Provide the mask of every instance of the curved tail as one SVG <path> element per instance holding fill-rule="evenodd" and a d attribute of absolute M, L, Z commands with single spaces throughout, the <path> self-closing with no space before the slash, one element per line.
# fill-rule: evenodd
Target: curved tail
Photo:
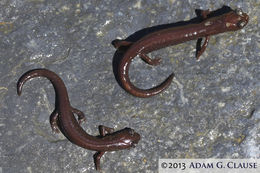
<path fill-rule="evenodd" d="M 17 83 L 17 94 L 20 96 L 22 92 L 22 88 L 25 83 L 29 80 L 36 77 L 45 77 L 50 80 L 55 90 L 56 96 L 61 97 L 67 97 L 68 99 L 67 91 L 65 85 L 60 77 L 55 73 L 49 70 L 45 69 L 33 69 L 23 74 L 19 79 Z"/>
<path fill-rule="evenodd" d="M 128 76 L 128 75 L 127 71 L 126 73 L 123 73 L 123 77 L 121 79 L 121 84 L 126 91 L 131 94 L 137 97 L 145 98 L 153 96 L 157 94 L 158 94 L 164 90 L 170 85 L 172 80 L 174 76 L 174 73 L 171 74 L 160 84 L 159 85 L 149 89 L 141 89 L 134 86 L 131 82 Z"/>

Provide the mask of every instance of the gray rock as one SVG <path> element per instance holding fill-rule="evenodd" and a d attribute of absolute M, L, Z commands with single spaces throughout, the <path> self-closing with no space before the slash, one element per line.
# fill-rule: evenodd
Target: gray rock
<path fill-rule="evenodd" d="M 125 127 L 131 127 L 141 134 L 142 138 L 137 147 L 133 149 L 106 153 L 101 160 L 101 167 L 104 172 L 157 172 L 157 163 L 159 158 L 260 158 L 259 146 L 260 142 L 259 134 L 260 128 L 259 120 L 260 84 L 260 63 L 259 4 L 254 1 L 193 1 L 189 0 L 183 1 L 170 0 L 130 1 L 109 0 L 105 1 L 70 1 L 34 0 L 1 0 L 0 5 L 0 147 L 0 172 L 7 173 L 19 172 L 23 173 L 28 172 L 95 172 L 92 156 L 94 152 L 79 147 L 71 143 L 62 135 L 53 134 L 49 124 L 49 116 L 53 110 L 55 97 L 53 88 L 47 80 L 42 78 L 32 80 L 25 85 L 22 96 L 18 97 L 16 93 L 16 82 L 23 73 L 34 68 L 47 68 L 60 75 L 67 87 L 72 105 L 85 113 L 87 121 L 82 125 L 87 132 L 93 135 L 98 135 L 98 125 L 102 124 L 119 130 Z M 126 38 L 135 32 L 147 27 L 184 20 L 188 20 L 196 16 L 194 10 L 198 8 L 214 10 L 221 8 L 224 3 L 233 8 L 240 7 L 250 15 L 250 22 L 245 28 L 239 31 L 212 36 L 208 47 L 198 63 L 195 57 L 196 40 L 156 51 L 151 53 L 152 57 L 159 56 L 163 58 L 163 62 L 157 67 L 152 67 L 145 64 L 139 59 L 135 58 L 130 70 L 131 78 L 136 85 L 143 88 L 148 88 L 159 83 L 174 70 L 176 76 L 169 88 L 164 92 L 151 98 L 144 99 L 134 97 L 128 94 L 119 86 L 114 77 L 112 64 L 115 50 L 110 42 L 117 38 Z"/>

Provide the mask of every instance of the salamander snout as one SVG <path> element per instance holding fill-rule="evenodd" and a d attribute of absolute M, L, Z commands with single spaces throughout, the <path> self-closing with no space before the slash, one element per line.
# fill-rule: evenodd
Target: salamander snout
<path fill-rule="evenodd" d="M 240 9 L 235 9 L 237 10 L 234 10 L 229 13 L 225 16 L 225 21 L 226 29 L 230 31 L 235 31 L 240 29 L 246 26 L 249 20 L 249 16 Z"/>
<path fill-rule="evenodd" d="M 137 133 L 132 129 L 131 128 L 132 133 L 131 131 L 132 135 L 131 133 L 132 137 L 132 146 L 135 147 L 136 145 L 136 143 L 137 145 L 140 139 L 141 138 L 139 134 Z"/>
<path fill-rule="evenodd" d="M 133 129 L 129 128 L 125 128 L 125 129 L 127 132 L 128 133 L 124 135 L 126 136 L 128 143 L 132 146 L 130 147 L 135 147 L 138 143 L 140 139 L 141 138 L 139 134 L 134 131 Z"/>
<path fill-rule="evenodd" d="M 241 10 L 243 9 L 236 9 L 235 11 L 238 16 L 240 16 L 240 18 L 238 19 L 241 19 L 237 22 L 237 26 L 240 28 L 242 28 L 247 25 L 247 24 L 249 20 L 249 16 L 245 13 Z"/>

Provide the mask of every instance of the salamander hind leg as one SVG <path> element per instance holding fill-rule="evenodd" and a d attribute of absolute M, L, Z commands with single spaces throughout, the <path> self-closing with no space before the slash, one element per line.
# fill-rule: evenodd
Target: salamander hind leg
<path fill-rule="evenodd" d="M 107 127 L 102 125 L 98 125 L 100 126 L 97 128 L 99 128 L 99 132 L 101 136 L 105 136 L 106 134 L 110 134 L 114 132 L 114 129 L 112 128 Z"/>
<path fill-rule="evenodd" d="M 76 114 L 78 116 L 78 120 L 79 124 L 80 124 L 86 121 L 86 119 L 84 113 L 79 110 L 75 108 L 71 107 L 71 109 L 72 113 Z"/>
<path fill-rule="evenodd" d="M 53 132 L 57 133 L 61 133 L 60 132 L 58 124 L 58 117 L 59 115 L 57 110 L 54 110 L 50 116 L 50 124 L 53 131 Z"/>
<path fill-rule="evenodd" d="M 100 168 L 100 160 L 102 156 L 103 156 L 105 152 L 103 151 L 100 151 L 96 152 L 93 156 L 96 170 L 98 170 L 99 172 Z"/>
<path fill-rule="evenodd" d="M 202 46 L 201 47 L 202 38 L 200 38 L 197 40 L 196 57 L 198 61 L 200 59 L 198 58 L 202 55 L 206 48 L 208 44 L 209 40 L 209 38 L 211 37 L 207 36 L 206 35 L 205 40 Z"/>
<path fill-rule="evenodd" d="M 111 44 L 117 49 L 119 49 L 121 47 L 128 47 L 132 45 L 133 43 L 133 42 L 122 40 L 116 39 L 114 40 L 113 40 Z"/>
<path fill-rule="evenodd" d="M 151 65 L 155 66 L 160 64 L 161 60 L 161 58 L 156 58 L 152 59 L 147 55 L 143 53 L 139 54 L 139 55 L 143 61 L 149 64 L 150 65 Z"/>

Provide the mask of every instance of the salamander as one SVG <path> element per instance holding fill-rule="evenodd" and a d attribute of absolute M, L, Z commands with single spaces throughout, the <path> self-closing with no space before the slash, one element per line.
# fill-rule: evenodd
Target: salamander
<path fill-rule="evenodd" d="M 67 90 L 64 83 L 60 77 L 52 71 L 45 69 L 35 69 L 27 72 L 23 74 L 20 78 L 17 83 L 17 94 L 20 96 L 22 92 L 22 88 L 26 81 L 33 78 L 38 77 L 46 77 L 52 84 L 54 88 L 56 94 L 55 103 L 55 109 L 50 116 L 50 122 L 52 129 L 56 132 L 62 132 L 65 137 L 71 142 L 81 147 L 91 150 L 97 151 L 94 157 L 94 161 L 96 169 L 100 171 L 100 160 L 103 154 L 108 151 L 113 151 L 131 148 L 136 146 L 140 139 L 140 135 L 130 128 L 125 128 L 116 132 L 111 128 L 100 125 L 99 128 L 100 136 L 93 136 L 86 133 L 80 125 L 85 119 L 84 113 L 72 107 L 70 103 L 68 95 Z M 78 115 L 78 121 L 75 117 L 74 114 Z"/>
<path fill-rule="evenodd" d="M 126 91 L 134 96 L 143 98 L 150 97 L 162 92 L 164 90 L 169 86 L 174 76 L 174 73 L 170 74 L 167 79 L 157 86 L 149 89 L 142 89 L 137 87 L 130 81 L 129 76 L 129 69 L 131 62 L 138 54 L 140 58 L 150 65 L 158 65 L 162 59 L 158 58 L 151 59 L 147 54 L 151 52 L 172 45 L 176 45 L 188 41 L 198 39 L 200 44 L 202 38 L 205 38 L 203 45 L 198 45 L 200 46 L 196 54 L 197 60 L 199 57 L 205 50 L 208 44 L 209 40 L 209 36 L 225 32 L 231 31 L 235 31 L 241 29 L 246 26 L 249 20 L 249 16 L 240 9 L 234 10 L 231 9 L 227 12 L 218 16 L 208 17 L 211 12 L 208 10 L 201 10 L 201 16 L 203 20 L 197 23 L 163 29 L 149 33 L 140 39 L 135 42 L 132 42 L 124 40 L 120 40 L 116 39 L 112 43 L 115 48 L 119 50 L 121 49 L 125 51 L 119 63 L 118 72 L 119 77 L 119 82 Z"/>

